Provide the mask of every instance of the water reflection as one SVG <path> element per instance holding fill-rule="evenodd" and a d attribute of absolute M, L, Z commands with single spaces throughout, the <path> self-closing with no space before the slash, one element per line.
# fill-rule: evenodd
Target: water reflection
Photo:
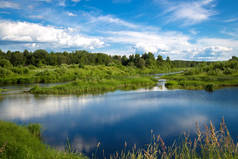
<path fill-rule="evenodd" d="M 112 152 L 121 149 L 126 140 L 129 146 L 135 143 L 139 146 L 143 146 L 150 141 L 150 132 L 152 128 L 156 134 L 161 134 L 165 141 L 169 142 L 182 135 L 184 131 L 188 131 L 193 135 L 195 128 L 195 122 L 199 122 L 200 125 L 207 124 L 211 119 L 218 127 L 220 119 L 224 116 L 228 122 L 227 124 L 231 131 L 231 134 L 236 137 L 238 133 L 238 129 L 235 127 L 238 123 L 237 117 L 238 109 L 237 105 L 238 101 L 238 88 L 229 88 L 216 91 L 213 93 L 208 93 L 204 91 L 185 91 L 187 90 L 163 91 L 156 88 L 153 90 L 123 91 L 117 91 L 112 93 L 108 93 L 104 95 L 79 97 L 75 96 L 36 96 L 28 94 L 5 95 L 0 102 L 0 119 L 13 121 L 17 123 L 22 124 L 34 122 L 41 123 L 43 127 L 43 135 L 45 142 L 62 150 L 64 146 L 68 136 L 72 143 L 78 150 L 88 153 L 94 151 L 96 144 L 100 141 L 105 151 Z"/>

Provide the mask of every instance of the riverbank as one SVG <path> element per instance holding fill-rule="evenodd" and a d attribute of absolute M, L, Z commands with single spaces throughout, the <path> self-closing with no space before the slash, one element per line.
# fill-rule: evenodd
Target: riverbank
<path fill-rule="evenodd" d="M 8 122 L 0 121 L 0 158 L 3 159 L 7 159 L 11 158 L 16 159 L 53 159 L 84 159 L 88 158 L 86 157 L 81 154 L 77 154 L 66 152 L 61 152 L 49 147 L 49 146 L 44 144 L 40 138 L 40 126 L 36 124 L 25 126 L 18 126 L 15 124 Z"/>

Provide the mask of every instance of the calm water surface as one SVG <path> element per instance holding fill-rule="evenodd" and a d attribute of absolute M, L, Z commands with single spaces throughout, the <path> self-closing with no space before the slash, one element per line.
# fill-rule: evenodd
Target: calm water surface
<path fill-rule="evenodd" d="M 224 116 L 233 137 L 237 141 L 238 131 L 238 88 L 225 88 L 211 93 L 203 91 L 175 90 L 168 91 L 162 84 L 162 88 L 155 87 L 153 90 L 121 91 L 95 96 L 61 96 L 35 95 L 20 93 L 3 95 L 0 99 L 0 120 L 12 121 L 19 124 L 36 123 L 40 123 L 43 127 L 43 137 L 45 142 L 59 149 L 63 149 L 68 137 L 75 148 L 87 154 L 95 151 L 96 144 L 100 142 L 105 151 L 110 153 L 116 151 L 121 150 L 126 140 L 130 147 L 135 143 L 138 146 L 143 146 L 151 141 L 151 129 L 156 134 L 160 134 L 167 143 L 171 143 L 175 139 L 181 137 L 184 131 L 189 132 L 192 136 L 195 132 L 195 122 L 197 121 L 201 125 L 208 124 L 210 120 L 218 127 L 222 117 Z"/>

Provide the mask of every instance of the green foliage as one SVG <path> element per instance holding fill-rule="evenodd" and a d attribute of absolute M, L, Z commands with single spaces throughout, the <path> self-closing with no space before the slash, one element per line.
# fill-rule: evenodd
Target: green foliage
<path fill-rule="evenodd" d="M 205 86 L 205 90 L 209 92 L 212 92 L 214 89 L 214 85 L 212 84 L 208 84 Z"/>
<path fill-rule="evenodd" d="M 57 159 L 80 159 L 87 158 L 80 154 L 76 154 L 57 151 L 53 149 L 42 143 L 43 142 L 39 139 L 40 127 L 39 125 L 33 124 L 26 127 L 20 126 L 18 126 L 12 123 L 0 121 L 0 158 L 3 159 Z"/>
<path fill-rule="evenodd" d="M 140 58 L 136 64 L 137 67 L 142 69 L 143 68 L 145 67 L 145 60 L 144 59 Z"/>
<path fill-rule="evenodd" d="M 7 68 L 13 67 L 12 66 L 12 65 L 9 60 L 5 59 L 0 59 L 0 67 Z"/>
<path fill-rule="evenodd" d="M 151 87 L 155 86 L 157 82 L 158 81 L 150 77 L 119 77 L 121 78 L 113 79 L 99 79 L 101 78 L 95 79 L 89 79 L 85 81 L 83 80 L 78 80 L 67 84 L 46 88 L 35 87 L 30 90 L 31 93 L 38 94 L 75 94 L 79 95 L 86 94 L 100 94 L 111 91 L 114 91 L 118 89 L 124 90 L 139 89 L 137 88 Z"/>
<path fill-rule="evenodd" d="M 9 60 L 12 65 L 15 66 L 26 66 L 33 65 L 38 67 L 42 67 L 46 65 L 57 66 L 55 65 L 69 64 L 67 65 L 76 64 L 81 64 L 78 66 L 91 65 L 103 65 L 108 66 L 108 65 L 112 66 L 114 64 L 118 65 L 131 66 L 135 66 L 139 68 L 145 68 L 143 67 L 153 68 L 159 66 L 157 65 L 161 65 L 160 61 L 163 61 L 163 59 L 159 59 L 159 63 L 158 61 L 157 63 L 154 56 L 151 52 L 140 55 L 139 54 L 131 55 L 130 55 L 128 59 L 126 56 L 118 56 L 120 55 L 111 56 L 101 53 L 90 53 L 84 50 L 72 52 L 73 53 L 63 52 L 51 52 L 49 53 L 45 50 L 40 49 L 33 52 L 33 53 L 26 50 L 24 50 L 24 52 L 15 51 L 15 52 L 8 51 L 7 53 L 1 52 L 1 58 L 5 60 Z M 167 62 L 170 66 L 170 59 L 168 63 L 168 60 Z M 0 61 L 0 65 L 1 67 L 1 63 Z"/>
<path fill-rule="evenodd" d="M 30 124 L 26 126 L 26 127 L 33 136 L 39 139 L 41 139 L 41 126 L 38 124 Z"/>
<path fill-rule="evenodd" d="M 219 88 L 227 86 L 238 86 L 238 61 L 235 61 L 233 56 L 233 60 L 226 61 L 222 62 L 200 63 L 199 65 L 180 74 L 175 74 L 162 77 L 168 79 L 168 84 L 166 84 L 169 88 L 173 88 L 194 89 L 204 89 L 208 91 L 212 91 Z"/>
<path fill-rule="evenodd" d="M 7 77 L 13 74 L 13 72 L 5 68 L 1 68 L 0 66 L 0 77 L 5 78 L 3 77 Z"/>

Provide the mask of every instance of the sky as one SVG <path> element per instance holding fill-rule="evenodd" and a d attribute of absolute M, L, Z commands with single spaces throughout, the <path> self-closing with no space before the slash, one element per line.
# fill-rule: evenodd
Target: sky
<path fill-rule="evenodd" d="M 172 60 L 196 60 L 203 61 L 226 60 L 234 56 L 238 56 L 238 0 L 0 0 L 0 49 L 4 51 L 10 50 L 14 51 L 27 49 L 33 51 L 37 49 L 45 49 L 49 51 L 65 51 L 86 50 L 90 52 L 100 52 L 112 55 L 128 55 L 137 53 L 152 52 L 156 56 L 159 54 L 165 57 L 169 56 Z"/>

